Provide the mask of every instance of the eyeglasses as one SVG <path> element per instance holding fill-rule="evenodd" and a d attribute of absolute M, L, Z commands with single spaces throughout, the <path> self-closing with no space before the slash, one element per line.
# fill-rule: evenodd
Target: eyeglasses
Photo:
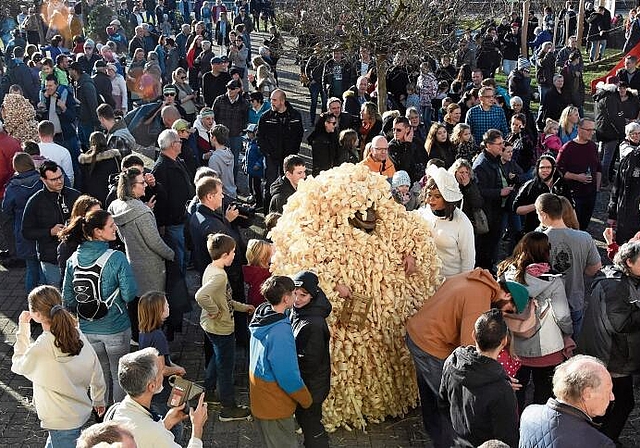
<path fill-rule="evenodd" d="M 384 147 L 371 147 L 371 151 L 372 150 L 383 152 L 388 152 L 388 148 Z"/>
<path fill-rule="evenodd" d="M 588 132 L 593 132 L 597 129 L 593 128 L 588 128 L 580 127 L 580 129 L 581 129 Z"/>
<path fill-rule="evenodd" d="M 164 93 L 165 98 L 166 97 L 173 96 L 177 95 L 174 93 Z"/>

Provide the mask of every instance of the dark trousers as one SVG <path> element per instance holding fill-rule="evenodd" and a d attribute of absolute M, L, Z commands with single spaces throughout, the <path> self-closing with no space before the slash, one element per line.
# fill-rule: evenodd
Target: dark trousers
<path fill-rule="evenodd" d="M 0 211 L 0 232 L 2 232 L 2 235 L 0 235 L 0 249 L 9 251 L 9 257 L 14 257 L 16 255 L 16 251 L 14 229 L 14 220 L 12 216 L 7 213 Z"/>
<path fill-rule="evenodd" d="M 578 221 L 580 226 L 580 230 L 586 231 L 590 222 L 594 210 L 596 199 L 596 195 L 595 191 L 592 195 L 586 196 L 574 197 L 575 205 L 575 209 Z"/>
<path fill-rule="evenodd" d="M 270 186 L 278 177 L 282 175 L 283 168 L 282 166 L 283 160 L 277 160 L 268 155 L 265 158 L 266 163 L 265 168 L 265 191 L 264 198 L 265 210 L 267 213 L 271 201 Z"/>
<path fill-rule="evenodd" d="M 495 270 L 494 265 L 496 261 L 497 251 L 502 230 L 502 211 L 491 221 L 489 221 L 489 232 L 485 234 L 476 236 L 475 242 L 476 248 L 476 266 L 493 271 Z"/>
<path fill-rule="evenodd" d="M 425 352 L 416 345 L 407 334 L 406 339 L 407 345 L 412 356 L 416 369 L 423 423 L 425 430 L 436 448 L 447 448 L 451 446 L 453 431 L 449 418 L 440 411 L 438 404 L 438 398 L 444 360 L 435 357 Z"/>
<path fill-rule="evenodd" d="M 263 199 L 262 182 L 262 178 L 260 177 L 248 175 L 248 182 L 249 190 L 250 194 L 254 196 L 256 207 L 261 207 L 264 205 L 266 210 L 268 204 L 264 204 Z"/>
<path fill-rule="evenodd" d="M 545 404 L 549 398 L 553 397 L 552 384 L 552 379 L 555 366 L 543 367 L 532 367 L 522 366 L 516 376 L 522 386 L 520 390 L 516 391 L 516 395 L 518 402 L 518 407 L 520 414 L 526 406 L 526 390 L 531 379 L 534 389 L 533 400 L 533 404 Z"/>
<path fill-rule="evenodd" d="M 315 400 L 309 408 L 305 409 L 298 405 L 295 414 L 296 419 L 302 429 L 304 437 L 304 448 L 329 448 L 329 438 L 324 426 L 321 422 L 322 416 L 322 402 L 316 403 Z"/>
<path fill-rule="evenodd" d="M 619 377 L 612 378 L 613 386 L 613 393 L 615 397 L 615 401 L 611 402 L 607 410 L 606 414 L 602 417 L 600 431 L 616 442 L 622 431 L 629 416 L 635 405 L 633 385 L 633 378 L 630 374 L 629 376 Z"/>

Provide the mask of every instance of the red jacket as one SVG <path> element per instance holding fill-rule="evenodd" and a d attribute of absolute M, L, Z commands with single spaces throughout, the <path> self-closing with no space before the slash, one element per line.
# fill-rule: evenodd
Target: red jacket
<path fill-rule="evenodd" d="M 265 301 L 264 298 L 260 292 L 260 288 L 265 280 L 271 276 L 271 274 L 268 268 L 264 268 L 259 266 L 246 265 L 242 267 L 244 281 L 248 286 L 248 296 L 247 294 L 248 303 L 256 307 Z"/>
<path fill-rule="evenodd" d="M 0 200 L 4 197 L 5 188 L 14 172 L 12 164 L 13 155 L 18 152 L 22 151 L 20 142 L 3 131 L 4 132 L 0 132 Z"/>

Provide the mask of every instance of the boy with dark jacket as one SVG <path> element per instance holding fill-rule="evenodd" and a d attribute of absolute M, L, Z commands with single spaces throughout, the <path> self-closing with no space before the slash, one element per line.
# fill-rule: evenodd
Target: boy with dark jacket
<path fill-rule="evenodd" d="M 329 446 L 327 433 L 321 421 L 322 417 L 322 405 L 329 393 L 331 372 L 329 347 L 330 335 L 325 319 L 331 314 L 332 306 L 318 284 L 318 278 L 315 273 L 308 271 L 300 271 L 293 278 L 295 286 L 293 306 L 291 316 L 291 320 L 296 346 L 300 371 L 303 380 L 312 395 L 313 401 L 312 405 L 306 409 L 298 405 L 295 414 L 296 418 L 302 429 L 304 437 L 304 447 L 309 448 L 324 448 Z"/>

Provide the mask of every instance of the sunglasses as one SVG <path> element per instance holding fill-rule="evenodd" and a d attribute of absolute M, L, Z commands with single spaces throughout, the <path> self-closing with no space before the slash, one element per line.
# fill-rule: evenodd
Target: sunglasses
<path fill-rule="evenodd" d="M 174 93 L 164 93 L 165 98 L 166 97 L 173 96 L 177 95 Z"/>

